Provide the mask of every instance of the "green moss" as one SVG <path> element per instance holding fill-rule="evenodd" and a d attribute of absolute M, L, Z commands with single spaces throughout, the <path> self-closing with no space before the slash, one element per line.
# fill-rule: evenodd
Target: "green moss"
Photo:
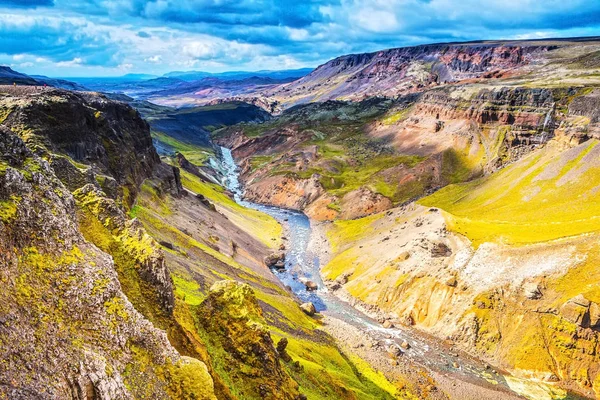
<path fill-rule="evenodd" d="M 200 287 L 196 281 L 186 279 L 180 276 L 176 275 L 172 275 L 173 281 L 175 285 L 175 295 L 186 303 L 193 306 L 198 305 L 202 302 L 205 297 L 203 293 L 200 291 Z"/>
<path fill-rule="evenodd" d="M 10 200 L 0 201 L 0 221 L 1 221 L 7 224 L 11 223 L 16 217 L 18 209 L 18 205 L 21 199 L 20 197 L 13 195 Z"/>
<path fill-rule="evenodd" d="M 327 208 L 338 212 L 341 212 L 341 206 L 337 203 L 332 202 L 327 205 Z"/>
<path fill-rule="evenodd" d="M 168 365 L 170 381 L 168 387 L 169 393 L 173 399 L 216 400 L 214 393 L 214 387 L 212 379 L 205 364 L 198 360 L 188 357 L 182 357 L 174 366 Z"/>
<path fill-rule="evenodd" d="M 81 232 L 87 240 L 93 243 L 99 248 L 112 256 L 122 289 L 128 298 L 141 313 L 160 327 L 165 328 L 168 324 L 166 312 L 162 309 L 158 290 L 140 277 L 140 265 L 148 260 L 155 250 L 152 239 L 147 235 L 132 237 L 125 232 L 113 231 L 108 222 L 99 220 L 102 210 L 95 201 L 79 199 L 78 204 L 79 208 L 78 217 Z M 101 290 L 102 283 L 98 281 L 96 290 Z"/>
<path fill-rule="evenodd" d="M 1 108 L 0 109 L 0 124 L 4 122 L 12 112 L 14 108 L 10 107 L 3 107 Z"/>
<path fill-rule="evenodd" d="M 412 110 L 412 107 L 408 107 L 400 110 L 392 110 L 386 114 L 381 120 L 383 124 L 388 125 L 393 125 L 403 121 L 407 119 L 410 114 Z"/>
<path fill-rule="evenodd" d="M 353 220 L 340 220 L 334 221 L 332 227 L 327 232 L 327 236 L 333 252 L 335 253 L 345 244 L 354 242 L 365 236 L 371 235 L 375 232 L 374 224 L 385 215 L 383 213 L 373 214 L 373 215 Z"/>
<path fill-rule="evenodd" d="M 151 132 L 152 137 L 164 146 L 173 150 L 173 152 L 178 152 L 184 155 L 185 158 L 191 163 L 198 166 L 205 165 L 209 158 L 214 156 L 214 151 L 210 148 L 200 146 L 178 140 L 162 132 L 156 131 Z"/>

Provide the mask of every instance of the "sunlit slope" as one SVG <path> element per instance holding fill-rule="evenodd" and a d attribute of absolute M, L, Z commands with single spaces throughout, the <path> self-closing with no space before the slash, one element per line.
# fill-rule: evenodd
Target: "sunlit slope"
<path fill-rule="evenodd" d="M 440 208 L 445 211 L 449 228 L 468 237 L 477 245 L 487 241 L 498 241 L 514 244 L 523 244 L 551 240 L 600 230 L 600 147 L 597 140 L 590 140 L 580 145 L 563 151 L 558 144 L 552 143 L 545 148 L 534 152 L 519 161 L 495 174 L 467 183 L 448 186 L 419 201 L 423 205 Z"/>

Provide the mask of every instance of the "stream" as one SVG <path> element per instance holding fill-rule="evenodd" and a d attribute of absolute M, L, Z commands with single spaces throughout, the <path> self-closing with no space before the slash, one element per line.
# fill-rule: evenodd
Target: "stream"
<path fill-rule="evenodd" d="M 381 324 L 337 297 L 324 285 L 319 272 L 320 265 L 318 255 L 312 253 L 308 245 L 311 238 L 311 227 L 309 218 L 303 213 L 272 206 L 253 203 L 243 199 L 243 191 L 238 178 L 238 170 L 230 150 L 222 147 L 222 162 L 221 169 L 225 175 L 225 186 L 233 193 L 235 201 L 241 205 L 269 214 L 281 223 L 287 229 L 288 239 L 284 270 L 272 270 L 282 283 L 290 287 L 295 295 L 303 302 L 312 302 L 320 313 L 349 323 L 367 333 L 375 340 L 387 347 L 394 343 L 399 346 L 405 339 L 411 347 L 403 352 L 402 358 L 408 358 L 418 365 L 445 375 L 480 386 L 498 390 L 498 398 L 502 398 L 501 394 L 510 390 L 507 382 L 503 375 L 479 360 L 455 350 L 435 339 L 407 328 L 401 329 L 397 327 L 386 329 Z M 307 291 L 305 285 L 298 279 L 304 277 L 316 283 L 319 288 L 315 291 Z"/>

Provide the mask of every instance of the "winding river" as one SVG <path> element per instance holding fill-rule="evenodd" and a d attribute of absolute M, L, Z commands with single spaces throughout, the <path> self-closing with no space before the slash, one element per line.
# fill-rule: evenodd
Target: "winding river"
<path fill-rule="evenodd" d="M 381 324 L 337 297 L 329 291 L 323 283 L 319 271 L 320 266 L 318 256 L 312 253 L 308 245 L 311 238 L 311 227 L 309 218 L 303 213 L 272 206 L 253 203 L 244 200 L 242 187 L 238 179 L 238 170 L 230 150 L 222 147 L 222 169 L 225 176 L 225 185 L 234 195 L 235 201 L 246 207 L 258 210 L 270 215 L 280 222 L 288 233 L 288 248 L 286 254 L 286 270 L 273 270 L 274 274 L 286 285 L 290 287 L 296 296 L 303 302 L 312 302 L 319 313 L 336 318 L 353 325 L 367 333 L 375 340 L 387 347 L 395 343 L 399 345 L 405 340 L 410 344 L 410 348 L 403 351 L 403 357 L 408 357 L 416 364 L 450 377 L 492 389 L 498 390 L 498 399 L 503 398 L 502 393 L 510 390 L 507 381 L 502 374 L 492 369 L 488 365 L 463 353 L 459 354 L 439 341 L 409 329 L 401 329 L 397 328 L 385 329 Z M 304 277 L 318 284 L 317 291 L 307 291 L 305 285 L 298 279 Z"/>

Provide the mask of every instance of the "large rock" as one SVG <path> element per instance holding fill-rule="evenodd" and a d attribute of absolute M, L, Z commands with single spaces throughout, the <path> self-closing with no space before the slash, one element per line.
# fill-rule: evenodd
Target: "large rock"
<path fill-rule="evenodd" d="M 529 282 L 531 283 L 526 283 L 523 287 L 523 291 L 525 296 L 529 299 L 533 299 L 532 300 L 541 298 L 542 294 L 541 289 L 539 284 L 535 282 Z"/>
<path fill-rule="evenodd" d="M 298 395 L 297 385 L 286 372 L 280 361 L 281 357 L 272 339 L 260 306 L 253 290 L 248 284 L 227 280 L 215 282 L 210 289 L 207 297 L 198 308 L 199 322 L 210 339 L 211 346 L 224 354 L 228 370 L 234 374 L 238 371 L 244 371 L 243 375 L 246 398 L 291 399 Z M 286 343 L 280 342 L 278 350 L 285 351 Z"/>
<path fill-rule="evenodd" d="M 304 284 L 306 288 L 306 290 L 311 291 L 317 290 L 318 289 L 318 285 L 314 282 L 304 277 L 302 277 L 298 280 L 303 284 Z"/>
<path fill-rule="evenodd" d="M 300 307 L 307 315 L 312 316 L 316 313 L 316 309 L 313 303 L 311 302 L 307 302 L 302 304 L 301 303 Z"/>
<path fill-rule="evenodd" d="M 277 252 L 266 256 L 264 260 L 265 265 L 270 268 L 276 268 L 280 269 L 285 267 L 284 261 L 285 259 L 285 253 L 281 252 Z"/>
<path fill-rule="evenodd" d="M 600 326 L 600 307 L 598 304 L 594 303 L 587 299 L 581 294 L 568 300 L 560 309 L 560 315 L 570 322 L 584 328 L 595 328 Z"/>

